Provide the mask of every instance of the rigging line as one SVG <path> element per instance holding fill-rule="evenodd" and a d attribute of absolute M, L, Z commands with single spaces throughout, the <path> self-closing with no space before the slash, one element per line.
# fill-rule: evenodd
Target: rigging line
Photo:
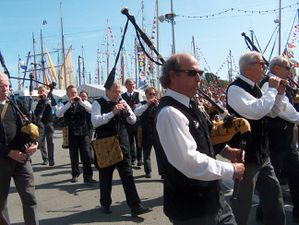
<path fill-rule="evenodd" d="M 278 33 L 277 31 L 275 39 L 273 40 L 275 40 L 271 51 L 269 56 L 268 61 L 269 62 L 271 58 L 274 51 L 275 45 L 276 47 L 277 35 L 278 37 Z"/>
<path fill-rule="evenodd" d="M 264 54 L 265 53 L 273 37 L 276 32 L 277 34 L 276 30 L 277 30 L 279 25 L 277 25 L 274 30 L 268 42 L 265 47 L 264 51 L 260 51 Z M 259 48 L 261 49 L 260 46 Z M 277 38 L 277 35 L 276 36 Z"/>

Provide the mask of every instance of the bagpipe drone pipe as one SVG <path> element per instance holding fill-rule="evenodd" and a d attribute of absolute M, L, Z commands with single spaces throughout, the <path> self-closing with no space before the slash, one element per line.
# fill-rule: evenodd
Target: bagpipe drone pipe
<path fill-rule="evenodd" d="M 21 151 L 25 151 L 31 144 L 36 142 L 39 136 L 39 132 L 38 128 L 35 124 L 30 122 L 30 121 L 25 114 L 20 108 L 11 91 L 11 95 L 8 98 L 9 103 L 13 108 L 17 115 L 19 132 L 17 129 L 17 133 L 14 141 L 13 147 Z M 4 73 L 8 76 L 9 80 L 11 79 L 10 74 L 5 64 L 4 59 L 0 51 L 0 62 L 4 70 Z M 10 82 L 10 86 L 11 86 L 11 82 Z"/>

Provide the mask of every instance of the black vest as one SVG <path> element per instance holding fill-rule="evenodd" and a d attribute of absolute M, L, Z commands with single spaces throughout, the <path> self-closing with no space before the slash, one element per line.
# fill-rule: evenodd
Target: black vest
<path fill-rule="evenodd" d="M 268 156 L 269 147 L 268 146 L 267 122 L 267 117 L 263 117 L 262 119 L 257 120 L 253 120 L 247 119 L 251 126 L 251 139 L 247 143 L 245 147 L 245 163 L 257 163 L 261 164 Z M 233 82 L 229 85 L 228 90 L 231 85 L 235 85 L 243 89 L 254 97 L 259 98 L 262 96 L 258 92 L 242 79 L 238 78 Z M 235 147 L 239 147 L 240 143 L 240 135 L 235 135 L 233 139 L 229 143 L 230 146 Z M 239 114 L 233 109 L 232 109 L 227 100 L 227 109 L 230 114 L 233 114 L 239 117 L 245 118 Z"/>
<path fill-rule="evenodd" d="M 68 110 L 64 113 L 64 121 L 65 125 L 69 127 L 69 133 L 70 137 L 78 136 L 82 136 L 89 135 L 89 131 L 88 120 L 90 119 L 89 114 L 85 109 L 84 107 L 79 104 L 79 102 L 77 102 L 72 104 Z"/>
<path fill-rule="evenodd" d="M 125 115 L 121 114 L 117 114 L 106 124 L 100 126 L 95 129 L 96 138 L 98 139 L 112 136 L 117 135 L 121 148 L 124 153 L 128 153 L 129 151 L 129 145 L 128 136 L 125 124 L 126 119 Z M 116 103 L 114 102 L 107 102 L 104 98 L 96 99 L 96 101 L 100 104 L 101 108 L 101 114 L 107 113 L 111 112 Z"/>
<path fill-rule="evenodd" d="M 132 96 L 131 97 L 126 94 L 128 93 L 124 93 L 123 92 L 122 97 L 132 109 L 134 104 L 138 104 L 139 102 L 139 93 L 137 92 L 133 92 Z"/>
<path fill-rule="evenodd" d="M 211 214 L 219 210 L 219 209 L 223 204 L 223 199 L 221 196 L 218 180 L 212 181 L 204 181 L 192 179 L 187 177 L 173 166 L 169 162 L 161 145 L 157 132 L 155 136 L 158 147 L 157 151 L 161 151 L 163 169 L 165 177 L 164 182 L 164 212 L 170 219 L 183 220 L 199 217 Z M 182 104 L 170 97 L 167 96 L 162 98 L 157 111 L 157 115 L 159 114 L 160 110 L 166 106 L 173 106 L 184 114 L 189 121 L 189 126 L 190 132 L 196 142 L 198 151 L 214 158 L 214 152 L 209 137 L 209 129 L 208 124 L 204 116 L 199 112 L 196 113 Z"/>
<path fill-rule="evenodd" d="M 146 138 L 153 139 L 154 137 L 155 131 L 155 127 L 154 122 L 155 124 L 155 118 L 158 106 L 159 105 L 152 104 L 148 106 L 148 107 L 142 114 L 140 117 L 140 122 L 142 126 L 142 135 L 143 139 L 148 139 Z M 143 105 L 147 104 L 147 101 L 142 101 L 141 104 Z"/>

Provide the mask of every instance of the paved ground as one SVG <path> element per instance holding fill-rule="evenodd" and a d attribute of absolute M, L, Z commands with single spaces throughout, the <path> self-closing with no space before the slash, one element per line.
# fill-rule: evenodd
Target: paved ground
<path fill-rule="evenodd" d="M 61 131 L 57 130 L 55 134 L 55 159 L 56 163 L 55 167 L 42 166 L 41 154 L 38 151 L 33 157 L 33 166 L 35 173 L 36 194 L 38 199 L 40 223 L 42 225 L 80 225 L 91 224 L 95 225 L 99 224 L 120 225 L 143 224 L 148 225 L 171 225 L 163 213 L 162 204 L 162 183 L 159 176 L 156 171 L 157 171 L 153 152 L 153 175 L 151 179 L 144 178 L 143 169 L 138 170 L 134 170 L 135 180 L 140 197 L 143 203 L 147 207 L 152 207 L 154 211 L 137 218 L 130 217 L 130 211 L 124 200 L 125 200 L 124 194 L 120 180 L 116 170 L 114 176 L 112 199 L 113 199 L 112 209 L 113 213 L 109 215 L 102 214 L 99 209 L 99 185 L 91 186 L 84 185 L 82 176 L 79 177 L 79 182 L 75 184 L 69 182 L 71 177 L 70 172 L 70 165 L 68 153 L 68 149 L 61 149 Z M 9 211 L 12 224 L 17 225 L 23 224 L 23 219 L 21 202 L 12 181 L 12 187 L 8 202 Z M 290 220 L 292 206 L 286 205 L 288 220 L 288 225 L 293 225 Z M 254 218 L 253 212 L 248 225 L 258 225 Z M 95 169 L 94 178 L 98 180 L 98 173 Z M 257 204 L 254 203 L 252 212 Z"/>

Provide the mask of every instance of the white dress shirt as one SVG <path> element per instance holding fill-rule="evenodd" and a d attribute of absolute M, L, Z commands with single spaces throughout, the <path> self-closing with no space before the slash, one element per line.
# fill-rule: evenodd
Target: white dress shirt
<path fill-rule="evenodd" d="M 282 111 L 287 107 L 282 101 L 285 95 L 279 95 L 277 89 L 270 87 L 266 89 L 261 98 L 256 98 L 254 97 L 243 89 L 235 85 L 231 85 L 228 90 L 227 94 L 228 104 L 239 114 L 245 118 L 254 120 L 258 120 L 266 116 L 275 117 Z M 238 77 L 253 87 L 255 84 L 254 82 L 242 75 Z"/>
<path fill-rule="evenodd" d="M 147 103 L 143 104 L 142 103 L 138 103 L 136 106 L 136 108 L 134 110 L 134 114 L 139 117 L 146 111 L 149 106 Z"/>
<path fill-rule="evenodd" d="M 299 124 L 299 114 L 294 107 L 290 102 L 287 96 L 284 96 L 283 100 L 282 98 L 282 102 L 286 105 L 285 110 L 279 113 L 278 116 L 283 119 L 289 122 Z M 268 88 L 269 87 L 269 83 L 267 82 L 262 86 L 262 90 L 264 90 Z"/>
<path fill-rule="evenodd" d="M 60 103 L 58 107 L 57 108 L 56 112 L 56 116 L 59 118 L 63 117 L 65 112 L 70 108 L 72 104 L 71 102 L 67 102 L 66 104 Z M 83 107 L 84 107 L 87 112 L 90 113 L 91 113 L 92 109 L 92 106 L 90 102 L 88 101 L 79 101 L 79 104 Z"/>
<path fill-rule="evenodd" d="M 95 128 L 108 123 L 114 116 L 113 112 L 111 111 L 107 113 L 102 113 L 101 110 L 101 105 L 95 100 L 92 105 L 91 120 L 92 123 Z M 130 114 L 126 119 L 129 124 L 134 124 L 136 121 L 136 117 L 131 108 L 128 105 L 128 113 Z M 111 100 L 105 95 L 103 98 L 108 102 Z"/>
<path fill-rule="evenodd" d="M 169 163 L 189 178 L 207 181 L 223 179 L 232 179 L 234 172 L 234 167 L 231 163 L 220 161 L 206 155 L 196 150 L 197 149 L 197 145 L 189 130 L 189 121 L 185 115 L 177 109 L 171 106 L 165 106 L 159 113 L 157 117 L 157 124 L 156 128 L 159 136 L 160 141 Z M 170 96 L 189 108 L 190 98 L 168 88 L 164 96 Z"/>

